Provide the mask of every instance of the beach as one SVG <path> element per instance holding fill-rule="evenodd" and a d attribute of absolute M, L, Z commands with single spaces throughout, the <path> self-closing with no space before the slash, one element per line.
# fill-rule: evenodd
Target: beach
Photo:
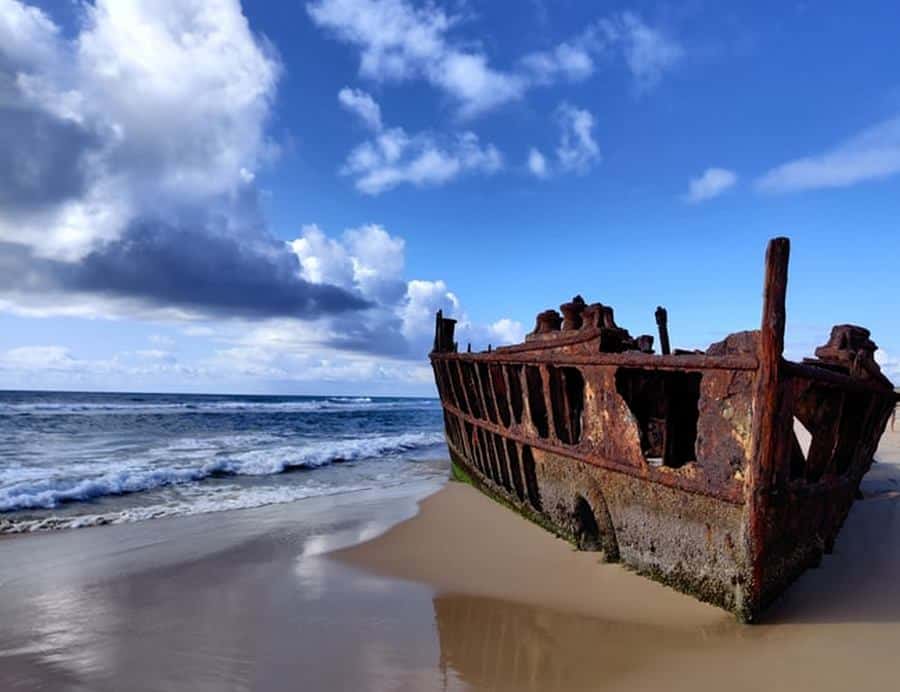
<path fill-rule="evenodd" d="M 478 690 L 801 689 L 839 690 L 891 686 L 900 637 L 900 433 L 887 432 L 863 488 L 864 499 L 855 504 L 830 557 L 803 575 L 768 612 L 763 625 L 739 626 L 729 614 L 579 551 L 463 484 L 432 479 L 245 510 L 0 538 L 0 678 L 3 690 Z"/>

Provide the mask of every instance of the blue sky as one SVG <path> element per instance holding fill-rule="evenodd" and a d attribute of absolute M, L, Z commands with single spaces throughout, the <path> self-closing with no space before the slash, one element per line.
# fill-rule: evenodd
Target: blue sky
<path fill-rule="evenodd" d="M 900 257 L 900 7 L 895 3 L 758 3 L 726 7 L 722 3 L 434 2 L 355 0 L 261 3 L 220 0 L 0 1 L 0 387 L 232 392 L 432 394 L 426 358 L 436 308 L 460 317 L 462 339 L 477 348 L 520 339 L 538 312 L 579 294 L 615 306 L 618 321 L 634 334 L 654 333 L 653 309 L 666 304 L 674 345 L 701 348 L 733 331 L 758 327 L 764 243 L 776 234 L 792 237 L 787 350 L 792 358 L 810 354 L 836 323 L 854 322 L 871 328 L 886 373 L 900 380 L 897 265 Z"/>

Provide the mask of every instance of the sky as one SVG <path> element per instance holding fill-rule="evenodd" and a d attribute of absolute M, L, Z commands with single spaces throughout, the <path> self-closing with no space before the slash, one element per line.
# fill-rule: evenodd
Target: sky
<path fill-rule="evenodd" d="M 855 323 L 870 328 L 884 372 L 900 383 L 900 3 L 662 2 L 331 0 L 256 2 L 233 0 L 0 0 L 0 388 L 295 394 L 434 395 L 428 357 L 436 309 L 458 318 L 458 340 L 479 349 L 522 340 L 538 313 L 579 295 L 615 307 L 617 322 L 635 334 L 655 334 L 654 309 L 666 305 L 673 346 L 701 349 L 735 331 L 759 327 L 765 242 L 782 234 L 792 239 L 786 354 L 799 359 L 826 341 L 832 324 Z"/>

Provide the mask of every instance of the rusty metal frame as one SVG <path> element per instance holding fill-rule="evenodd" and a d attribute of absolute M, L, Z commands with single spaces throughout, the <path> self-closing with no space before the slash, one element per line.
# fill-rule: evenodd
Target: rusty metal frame
<path fill-rule="evenodd" d="M 557 498 L 587 492 L 585 482 L 604 509 L 610 505 L 616 532 L 625 531 L 621 558 L 654 577 L 734 611 L 742 620 L 751 621 L 798 575 L 831 547 L 898 397 L 871 356 L 876 348 L 865 329 L 851 325 L 835 326 L 829 343 L 815 351 L 820 360 L 797 363 L 784 359 L 785 304 L 790 246 L 788 238 L 775 238 L 767 247 L 761 331 L 733 334 L 706 352 L 669 351 L 666 309 L 658 307 L 655 315 L 665 355 L 652 355 L 652 336 L 633 337 L 615 324 L 612 308 L 598 303 L 587 306 L 580 296 L 561 306 L 563 317 L 551 309 L 538 314 L 534 331 L 524 343 L 475 353 L 459 351 L 453 339 L 455 322 L 438 312 L 431 360 L 448 427 L 448 443 L 456 456 L 477 477 L 488 462 L 497 466 L 505 490 L 489 478 L 476 478 L 480 485 L 566 534 L 571 517 L 563 509 L 531 508 L 510 493 L 510 477 L 514 475 L 506 441 L 535 450 L 544 490 Z M 621 369 L 645 374 L 635 387 L 654 385 L 663 398 L 676 373 L 699 373 L 694 460 L 679 468 L 651 465 L 643 450 L 652 417 L 642 424 L 616 379 Z M 837 418 L 827 426 L 835 445 L 820 477 L 791 478 L 797 445 L 792 426 L 796 406 L 817 402 L 822 390 L 809 390 L 815 385 L 839 402 Z M 654 536 L 641 536 L 627 525 L 629 513 L 637 512 L 650 526 L 664 517 L 676 523 L 657 537 L 667 547 L 653 551 Z M 577 369 L 583 389 L 577 427 L 572 420 L 574 403 L 569 402 L 567 369 Z M 696 523 L 708 511 L 706 546 L 697 545 Z M 849 396 L 864 397 L 863 411 L 844 411 Z M 692 574 L 685 564 L 702 573 L 709 561 L 719 565 L 714 577 Z M 659 404 L 667 421 L 679 403 L 667 398 Z M 601 489 L 615 477 L 629 479 L 627 489 Z M 691 523 L 677 525 L 681 511 L 697 516 Z M 614 476 L 584 474 L 578 468 L 603 470 Z M 452 443 L 451 434 L 463 433 L 464 449 Z M 539 417 L 532 409 L 532 397 L 542 404 Z M 658 495 L 653 486 L 682 495 Z M 833 472 L 839 461 L 848 465 L 841 474 Z M 841 445 L 847 455 L 847 459 L 834 457 Z M 602 495 L 608 492 L 625 492 L 623 498 Z M 604 426 L 623 439 L 611 439 Z M 795 402 L 794 387 L 805 399 Z M 850 415 L 857 429 L 842 419 Z M 850 433 L 858 436 L 848 448 Z"/>

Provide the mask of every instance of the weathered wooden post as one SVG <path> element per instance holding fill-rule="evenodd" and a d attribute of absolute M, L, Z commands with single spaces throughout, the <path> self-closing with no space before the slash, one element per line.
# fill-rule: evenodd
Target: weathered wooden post
<path fill-rule="evenodd" d="M 671 352 L 670 347 L 669 336 L 667 328 L 667 311 L 663 306 L 658 306 L 655 312 L 655 317 L 659 332 L 661 355 L 669 355 Z"/>
<path fill-rule="evenodd" d="M 786 297 L 790 244 L 789 238 L 781 237 L 770 240 L 767 248 L 760 339 L 758 354 L 758 366 L 753 408 L 753 429 L 751 460 L 749 469 L 747 507 L 749 513 L 748 532 L 749 551 L 753 583 L 749 586 L 755 602 L 750 604 L 749 612 L 758 612 L 763 604 L 757 601 L 766 598 L 764 573 L 767 517 L 773 498 L 775 472 L 779 458 L 783 458 L 789 437 L 790 415 L 783 407 L 782 359 L 786 318 Z"/>
<path fill-rule="evenodd" d="M 442 325 L 442 310 L 438 310 L 436 313 L 435 329 L 435 333 L 433 347 L 433 352 L 439 352 L 442 341 L 441 337 Z"/>

